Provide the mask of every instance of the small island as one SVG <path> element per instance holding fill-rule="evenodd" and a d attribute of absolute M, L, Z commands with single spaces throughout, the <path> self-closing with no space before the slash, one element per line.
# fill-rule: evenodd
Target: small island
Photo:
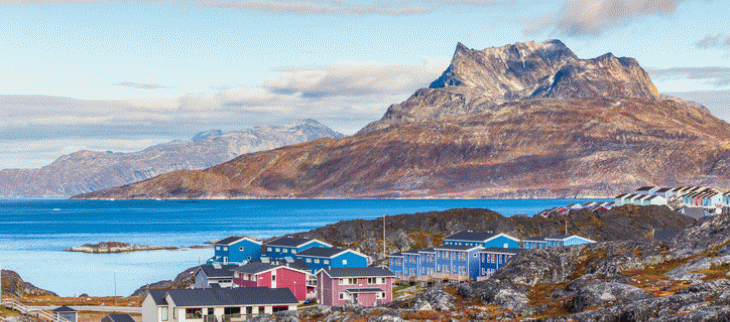
<path fill-rule="evenodd" d="M 100 254 L 119 253 L 142 251 L 167 250 L 175 250 L 180 249 L 179 247 L 169 246 L 138 245 L 129 244 L 120 242 L 101 242 L 97 244 L 85 244 L 81 246 L 77 246 L 64 250 L 66 251 L 73 252 L 96 253 Z"/>

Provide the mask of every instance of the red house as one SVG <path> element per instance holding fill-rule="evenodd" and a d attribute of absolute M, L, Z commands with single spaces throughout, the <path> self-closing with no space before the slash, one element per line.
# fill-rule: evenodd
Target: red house
<path fill-rule="evenodd" d="M 380 267 L 365 267 L 363 268 L 340 268 L 322 269 L 317 272 L 317 295 L 318 303 L 325 305 L 336 306 L 340 306 L 346 303 L 360 304 L 364 306 L 371 306 L 380 305 L 392 301 L 392 284 L 395 276 L 390 270 Z"/>
<path fill-rule="evenodd" d="M 280 288 L 289 288 L 299 302 L 306 301 L 308 290 L 307 282 L 308 268 L 303 269 L 282 263 L 249 262 L 249 263 L 234 269 L 233 283 L 233 287 L 257 287 Z"/>

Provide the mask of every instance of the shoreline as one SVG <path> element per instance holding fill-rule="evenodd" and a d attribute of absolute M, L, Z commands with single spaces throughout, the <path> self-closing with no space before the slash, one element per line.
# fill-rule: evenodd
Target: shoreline
<path fill-rule="evenodd" d="M 179 247 L 175 246 L 138 245 L 111 241 L 109 242 L 102 242 L 95 244 L 85 244 L 80 246 L 76 246 L 62 250 L 65 252 L 76 252 L 92 254 L 114 254 L 135 252 L 148 251 L 171 250 L 201 249 L 208 248 L 212 248 L 212 245 L 203 245 L 183 246 Z"/>

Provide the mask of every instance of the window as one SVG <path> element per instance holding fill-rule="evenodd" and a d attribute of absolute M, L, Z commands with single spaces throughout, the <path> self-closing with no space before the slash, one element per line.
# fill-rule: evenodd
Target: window
<path fill-rule="evenodd" d="M 466 267 L 460 267 L 460 272 L 461 274 L 465 274 L 467 273 L 466 271 Z"/>
<path fill-rule="evenodd" d="M 272 273 L 271 277 L 271 281 L 274 282 L 276 281 L 276 275 Z"/>
<path fill-rule="evenodd" d="M 306 263 L 311 263 L 311 258 L 306 258 Z"/>
<path fill-rule="evenodd" d="M 481 273 L 482 275 L 486 275 L 486 272 L 484 268 L 481 268 Z"/>
<path fill-rule="evenodd" d="M 327 264 L 329 264 L 329 260 L 325 259 L 324 261 L 323 259 L 323 264 L 329 265 Z"/>
<path fill-rule="evenodd" d="M 411 275 L 414 275 L 415 276 L 417 272 L 416 269 L 411 269 Z"/>
<path fill-rule="evenodd" d="M 163 321 L 167 321 L 168 319 L 168 307 L 161 307 L 161 311 L 160 313 L 162 322 Z"/>
<path fill-rule="evenodd" d="M 342 265 L 347 265 L 347 260 L 345 259 L 342 260 Z"/>
<path fill-rule="evenodd" d="M 228 247 L 223 247 L 223 251 L 228 251 Z"/>
<path fill-rule="evenodd" d="M 420 274 L 425 274 L 425 268 L 422 268 L 422 273 Z"/>
<path fill-rule="evenodd" d="M 220 250 L 220 246 L 216 246 L 216 250 Z"/>
<path fill-rule="evenodd" d="M 504 248 L 509 248 L 508 245 L 508 243 L 504 243 Z"/>
<path fill-rule="evenodd" d="M 385 292 L 377 292 L 376 295 L 376 299 L 385 299 Z"/>
<path fill-rule="evenodd" d="M 449 259 L 450 252 L 446 251 L 448 252 L 444 252 L 443 257 L 445 259 Z"/>
<path fill-rule="evenodd" d="M 186 308 L 185 313 L 186 311 L 185 318 L 188 319 L 201 319 L 202 317 L 202 309 L 200 308 Z"/>
<path fill-rule="evenodd" d="M 283 253 L 288 253 L 289 251 L 289 249 L 287 248 L 283 248 Z"/>
<path fill-rule="evenodd" d="M 275 252 L 281 252 L 281 249 L 279 248 L 275 248 Z"/>
<path fill-rule="evenodd" d="M 318 263 L 316 264 L 320 263 L 320 259 L 314 259 L 314 263 Z"/>
<path fill-rule="evenodd" d="M 473 256 L 475 258 L 477 258 L 477 253 L 474 253 Z"/>
<path fill-rule="evenodd" d="M 272 247 L 267 247 L 267 251 L 271 252 L 272 251 Z"/>
<path fill-rule="evenodd" d="M 481 257 L 481 262 L 484 263 L 485 261 L 485 256 L 487 255 L 482 254 Z"/>
<path fill-rule="evenodd" d="M 178 313 L 177 315 L 177 311 L 174 307 L 173 310 L 173 319 L 177 319 L 178 317 L 177 318 Z"/>
<path fill-rule="evenodd" d="M 243 247 L 239 247 L 239 251 L 243 251 Z"/>
<path fill-rule="evenodd" d="M 239 278 L 239 273 L 238 272 L 234 272 L 234 278 Z"/>
<path fill-rule="evenodd" d="M 297 250 L 293 249 L 291 251 L 292 254 L 296 254 L 297 252 Z"/>

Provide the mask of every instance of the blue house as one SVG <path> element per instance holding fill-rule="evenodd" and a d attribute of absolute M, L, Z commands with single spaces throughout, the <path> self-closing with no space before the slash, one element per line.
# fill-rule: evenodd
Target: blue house
<path fill-rule="evenodd" d="M 519 248 L 519 244 L 520 240 L 514 237 L 500 233 L 499 234 L 491 233 L 467 231 L 463 231 L 444 238 L 444 245 L 469 246 L 481 246 L 485 248 L 493 247 L 498 248 Z"/>
<path fill-rule="evenodd" d="M 295 259 L 297 258 L 297 254 L 305 250 L 313 247 L 322 248 L 332 248 L 332 245 L 317 239 L 283 237 L 268 243 L 265 246 L 266 249 L 265 256 L 271 258 L 280 258 L 291 257 Z"/>
<path fill-rule="evenodd" d="M 436 271 L 436 257 L 437 251 L 433 248 L 428 248 L 423 250 L 419 250 L 420 259 L 419 276 L 432 276 Z"/>
<path fill-rule="evenodd" d="M 544 237 L 528 237 L 530 238 L 523 239 L 523 248 L 526 249 L 533 249 L 541 247 L 545 247 L 547 246 L 547 242 Z"/>
<path fill-rule="evenodd" d="M 523 250 L 519 249 L 501 248 L 487 248 L 479 250 L 479 277 L 489 278 L 510 259 Z"/>
<path fill-rule="evenodd" d="M 549 246 L 564 246 L 579 245 L 584 244 L 595 243 L 595 241 L 580 236 L 574 235 L 570 236 L 566 235 L 554 235 L 549 237 L 544 237 L 548 247 Z"/>
<path fill-rule="evenodd" d="M 433 248 L 436 253 L 435 263 L 436 265 L 434 275 L 436 277 L 441 277 L 451 279 L 475 279 L 478 275 L 479 270 L 478 251 L 483 248 L 482 246 L 458 245 L 445 245 L 447 244 Z"/>
<path fill-rule="evenodd" d="M 228 264 L 229 263 L 241 263 L 245 261 L 256 260 L 260 259 L 262 242 L 246 237 L 233 236 L 215 242 L 214 247 L 214 256 L 207 260 L 206 264 L 211 265 L 214 263 Z"/>
<path fill-rule="evenodd" d="M 319 270 L 325 268 L 336 268 L 368 267 L 368 257 L 365 255 L 350 249 L 312 247 L 299 252 L 297 256 L 305 261 L 310 268 L 313 275 Z"/>
<path fill-rule="evenodd" d="M 398 253 L 391 254 L 387 256 L 389 259 L 389 269 L 394 273 L 395 277 L 399 279 L 403 274 L 404 259 L 404 255 L 400 252 L 396 252 Z"/>

